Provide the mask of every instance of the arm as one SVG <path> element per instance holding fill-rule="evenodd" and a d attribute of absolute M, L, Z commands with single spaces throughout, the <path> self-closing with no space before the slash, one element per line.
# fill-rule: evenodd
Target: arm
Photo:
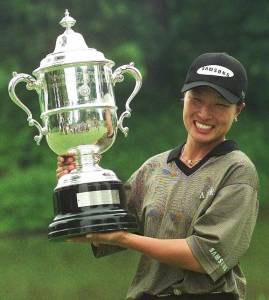
<path fill-rule="evenodd" d="M 249 246 L 253 230 L 256 222 L 258 205 L 257 198 L 257 191 L 249 185 L 245 184 L 234 184 L 222 188 L 217 194 L 212 205 L 201 215 L 197 218 L 193 226 L 191 234 L 185 239 L 191 249 L 193 254 L 213 281 L 217 281 L 222 276 L 231 269 L 238 264 L 240 258 L 246 251 Z"/>
<path fill-rule="evenodd" d="M 163 263 L 171 265 L 177 267 L 190 270 L 195 272 L 206 273 L 193 255 L 192 252 L 185 239 L 160 239 L 143 236 L 138 235 L 124 231 L 119 231 L 117 232 L 88 234 L 86 237 L 75 238 L 71 241 L 80 242 L 90 242 L 97 246 L 101 244 L 114 245 L 138 251 L 143 253 Z"/>
<path fill-rule="evenodd" d="M 186 269 L 197 272 L 204 273 L 203 269 L 199 263 L 195 258 L 192 253 L 192 252 L 185 239 L 160 239 L 137 235 L 130 233 L 125 233 L 119 243 L 120 246 L 135 250 L 143 253 L 163 263 L 175 266 L 181 268 Z"/>

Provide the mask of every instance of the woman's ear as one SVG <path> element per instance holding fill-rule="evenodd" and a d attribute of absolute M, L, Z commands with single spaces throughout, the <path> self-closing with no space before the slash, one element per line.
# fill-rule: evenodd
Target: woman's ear
<path fill-rule="evenodd" d="M 241 103 L 237 105 L 236 112 L 236 117 L 240 116 L 239 115 L 245 107 L 245 102 L 241 102 Z"/>

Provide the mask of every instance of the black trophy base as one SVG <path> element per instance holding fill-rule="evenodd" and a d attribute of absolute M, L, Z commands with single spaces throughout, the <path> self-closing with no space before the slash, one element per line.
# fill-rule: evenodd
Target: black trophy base
<path fill-rule="evenodd" d="M 55 217 L 48 228 L 48 237 L 50 240 L 63 241 L 74 237 L 96 232 L 104 232 L 122 230 L 133 232 L 137 232 L 137 224 L 136 217 L 126 210 L 126 199 L 122 183 L 110 181 L 111 182 L 100 182 L 79 184 L 57 189 L 54 193 L 54 207 Z"/>

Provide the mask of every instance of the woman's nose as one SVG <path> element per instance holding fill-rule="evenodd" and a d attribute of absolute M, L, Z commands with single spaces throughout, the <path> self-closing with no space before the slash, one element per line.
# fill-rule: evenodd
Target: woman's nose
<path fill-rule="evenodd" d="M 198 115 L 203 119 L 208 119 L 212 118 L 213 114 L 212 109 L 210 106 L 206 105 L 202 105 L 200 108 Z"/>

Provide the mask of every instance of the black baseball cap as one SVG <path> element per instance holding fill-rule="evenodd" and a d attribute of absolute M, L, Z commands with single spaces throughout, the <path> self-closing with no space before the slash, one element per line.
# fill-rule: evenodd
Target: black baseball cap
<path fill-rule="evenodd" d="M 206 53 L 199 56 L 194 60 L 189 69 L 183 86 L 181 90 L 182 93 L 199 86 L 208 86 L 214 89 L 226 99 L 229 103 L 235 104 L 241 101 L 244 101 L 246 94 L 248 80 L 246 71 L 243 65 L 235 58 L 225 53 Z"/>

